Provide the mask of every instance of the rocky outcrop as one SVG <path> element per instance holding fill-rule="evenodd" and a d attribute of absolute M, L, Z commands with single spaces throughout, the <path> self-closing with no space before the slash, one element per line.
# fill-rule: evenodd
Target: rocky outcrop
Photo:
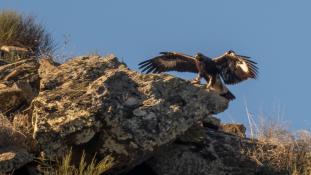
<path fill-rule="evenodd" d="M 195 86 L 188 81 L 165 74 L 150 74 L 146 75 L 130 70 L 113 55 L 104 57 L 94 56 L 77 57 L 63 64 L 58 64 L 49 59 L 42 59 L 38 62 L 32 59 L 21 60 L 14 63 L 3 63 L 0 67 L 0 94 L 1 100 L 0 111 L 7 116 L 16 113 L 22 112 L 31 116 L 33 129 L 31 131 L 36 144 L 30 152 L 7 148 L 0 156 L 0 172 L 8 172 L 26 164 L 32 159 L 32 155 L 49 159 L 61 158 L 71 149 L 73 153 L 73 160 L 79 159 L 84 150 L 91 157 L 96 153 L 98 159 L 111 158 L 112 162 L 111 167 L 107 173 L 113 174 L 126 173 L 136 166 L 142 163 L 151 168 L 157 174 L 227 174 L 233 171 L 237 174 L 242 172 L 253 173 L 257 165 L 254 161 L 247 157 L 243 157 L 240 151 L 245 141 L 241 137 L 221 132 L 220 120 L 211 115 L 224 111 L 228 106 L 228 101 L 216 93 L 207 91 L 203 86 Z"/>
<path fill-rule="evenodd" d="M 40 86 L 41 92 L 33 101 L 33 113 L 34 135 L 42 149 L 42 153 L 49 158 L 60 157 L 72 147 L 88 150 L 88 144 L 92 143 L 92 151 L 103 158 L 108 155 L 115 158 L 115 167 L 124 169 L 133 167 L 151 156 L 153 152 L 162 146 L 171 142 L 197 122 L 212 113 L 218 113 L 223 111 L 227 108 L 228 102 L 216 94 L 207 92 L 204 88 L 196 87 L 189 82 L 166 74 L 156 75 L 144 75 L 130 70 L 113 56 L 109 56 L 105 58 L 95 57 L 82 57 L 74 59 L 59 66 L 52 65 L 49 60 L 41 60 L 41 65 L 39 69 L 39 74 L 41 79 Z"/>

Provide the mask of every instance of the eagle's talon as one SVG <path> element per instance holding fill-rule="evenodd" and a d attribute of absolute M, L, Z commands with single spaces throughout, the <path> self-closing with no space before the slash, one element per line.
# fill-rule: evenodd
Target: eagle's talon
<path fill-rule="evenodd" d="M 213 91 L 211 90 L 213 89 L 209 86 L 206 86 L 206 90 L 209 92 Z"/>
<path fill-rule="evenodd" d="M 192 79 L 191 84 L 200 84 L 200 80 L 193 80 Z"/>

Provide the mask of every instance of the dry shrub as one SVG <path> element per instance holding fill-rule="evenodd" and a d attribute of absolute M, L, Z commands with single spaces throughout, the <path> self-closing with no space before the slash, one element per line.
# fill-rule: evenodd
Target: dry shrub
<path fill-rule="evenodd" d="M 282 174 L 301 175 L 311 175 L 311 133 L 307 131 L 303 131 L 293 132 L 289 131 L 285 123 L 280 121 L 270 120 L 261 119 L 257 128 L 253 128 L 253 130 L 256 130 L 254 137 L 255 146 L 247 149 L 246 153 L 260 164 L 262 165 L 262 171 L 266 174 L 274 174 L 278 173 Z"/>
<path fill-rule="evenodd" d="M 52 54 L 55 48 L 54 43 L 50 34 L 46 32 L 46 30 L 42 24 L 38 23 L 34 17 L 32 16 L 23 15 L 17 12 L 8 10 L 0 12 L 0 47 L 4 45 L 15 46 L 29 49 L 34 56 L 38 56 L 42 54 L 48 54 L 48 55 Z"/>

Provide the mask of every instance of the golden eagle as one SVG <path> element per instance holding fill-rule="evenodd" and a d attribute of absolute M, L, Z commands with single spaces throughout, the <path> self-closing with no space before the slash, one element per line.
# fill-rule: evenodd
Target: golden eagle
<path fill-rule="evenodd" d="M 223 96 L 230 100 L 235 99 L 234 95 L 223 85 L 222 80 L 226 84 L 235 84 L 247 79 L 250 78 L 257 79 L 258 70 L 257 63 L 249 59 L 251 57 L 236 54 L 234 51 L 230 50 L 218 57 L 213 59 L 206 56 L 201 53 L 197 53 L 194 57 L 185 54 L 174 52 L 160 52 L 161 55 L 145 61 L 139 63 L 140 69 L 142 69 L 142 72 L 151 73 L 158 73 L 170 71 L 189 72 L 198 73 L 197 77 L 191 82 L 195 83 L 199 83 L 202 78 L 206 79 L 208 89 L 221 89 Z"/>

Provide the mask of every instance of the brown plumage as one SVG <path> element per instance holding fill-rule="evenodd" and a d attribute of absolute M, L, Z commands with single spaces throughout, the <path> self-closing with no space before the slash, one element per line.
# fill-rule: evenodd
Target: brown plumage
<path fill-rule="evenodd" d="M 250 78 L 256 79 L 258 72 L 257 63 L 251 60 L 250 61 L 250 57 L 239 55 L 233 51 L 229 50 L 221 56 L 214 59 L 212 59 L 200 53 L 196 54 L 194 57 L 180 53 L 174 52 L 160 52 L 161 55 L 145 61 L 141 62 L 139 65 L 142 72 L 151 73 L 158 73 L 170 71 L 189 72 L 198 73 L 198 76 L 192 81 L 195 83 L 200 83 L 201 78 L 204 78 L 207 82 L 207 88 L 214 89 L 210 87 L 218 86 L 216 87 L 223 87 L 220 89 L 227 89 L 226 93 L 230 93 L 228 99 L 231 100 L 235 98 L 233 94 L 223 85 L 219 85 L 221 81 L 220 76 L 225 84 L 235 84 Z"/>
<path fill-rule="evenodd" d="M 189 72 L 198 73 L 198 69 L 196 67 L 195 59 L 191 56 L 186 55 L 181 53 L 173 52 L 160 52 L 161 55 L 151 59 L 144 61 L 139 64 L 141 69 L 142 69 L 142 72 L 151 73 L 158 73 L 170 71 Z"/>
<path fill-rule="evenodd" d="M 256 79 L 257 77 L 258 72 L 258 68 L 256 65 L 257 63 L 249 59 L 251 58 L 247 56 L 237 55 L 234 51 L 230 50 L 221 56 L 214 59 L 213 60 L 216 64 L 222 78 L 226 84 L 235 84 L 247 79 L 250 78 Z"/>

